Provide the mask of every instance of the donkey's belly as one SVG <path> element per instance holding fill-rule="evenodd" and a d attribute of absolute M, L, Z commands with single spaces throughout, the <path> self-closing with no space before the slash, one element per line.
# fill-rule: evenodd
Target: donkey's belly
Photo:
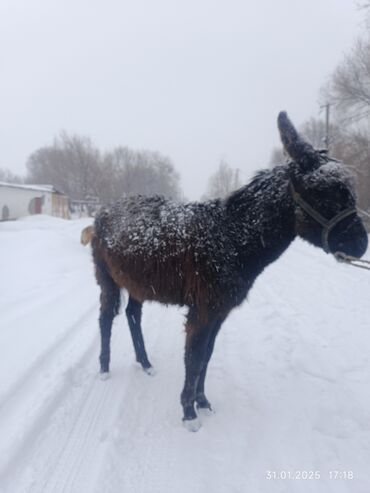
<path fill-rule="evenodd" d="M 171 265 L 164 265 L 161 261 L 157 266 L 155 262 L 145 263 L 131 262 L 127 259 L 116 262 L 112 262 L 107 258 L 107 263 L 109 267 L 110 274 L 117 285 L 122 289 L 126 289 L 132 297 L 139 301 L 143 302 L 147 300 L 168 304 L 184 305 L 187 304 L 186 297 L 186 281 L 183 274 L 176 269 Z"/>

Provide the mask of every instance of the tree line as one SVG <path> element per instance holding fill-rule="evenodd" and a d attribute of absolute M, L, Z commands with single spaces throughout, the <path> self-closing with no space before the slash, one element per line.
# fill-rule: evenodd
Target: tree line
<path fill-rule="evenodd" d="M 74 200 L 96 200 L 103 204 L 111 202 L 119 198 L 136 194 L 149 195 L 157 194 L 180 201 L 185 200 L 180 183 L 180 176 L 171 160 L 161 153 L 147 150 L 133 150 L 125 146 L 119 146 L 110 151 L 103 153 L 96 147 L 90 138 L 77 135 L 72 135 L 62 131 L 54 140 L 52 144 L 41 147 L 32 153 L 29 157 L 26 164 L 27 174 L 23 177 L 15 174 L 8 170 L 0 168 L 0 181 L 12 183 L 41 184 L 50 184 Z M 215 172 L 209 179 L 203 199 L 210 199 L 218 197 L 224 197 L 237 188 L 241 186 L 238 169 L 234 169 L 226 161 L 221 160 Z"/>
<path fill-rule="evenodd" d="M 28 183 L 50 183 L 73 199 L 84 200 L 94 197 L 99 199 L 100 203 L 106 203 L 124 196 L 135 194 L 160 194 L 178 200 L 182 195 L 180 184 L 180 178 L 171 160 L 158 152 L 144 150 L 140 151 L 131 150 L 127 147 L 119 147 L 103 154 L 92 142 L 88 137 L 82 137 L 61 132 L 52 145 L 43 147 L 32 153 L 27 162 L 27 175 L 26 179 Z"/>
<path fill-rule="evenodd" d="M 144 150 L 137 151 L 126 147 L 118 147 L 103 154 L 94 144 L 90 138 L 76 135 L 71 135 L 63 131 L 54 140 L 52 144 L 39 148 L 31 154 L 26 163 L 27 172 L 25 177 L 18 176 L 8 170 L 0 169 L 0 181 L 16 183 L 39 184 L 50 184 L 70 197 L 75 200 L 97 200 L 101 203 L 107 203 L 122 197 L 137 194 L 151 195 L 158 194 L 177 200 L 181 200 L 183 195 L 180 184 L 180 177 L 171 160 L 159 152 Z"/>

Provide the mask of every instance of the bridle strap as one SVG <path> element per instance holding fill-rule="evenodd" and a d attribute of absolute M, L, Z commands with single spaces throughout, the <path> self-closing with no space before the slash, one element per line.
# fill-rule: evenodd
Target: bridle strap
<path fill-rule="evenodd" d="M 294 202 L 298 204 L 307 214 L 313 218 L 324 227 L 326 227 L 329 222 L 326 218 L 325 218 L 318 212 L 311 207 L 301 196 L 294 188 L 293 184 L 290 180 L 290 188 L 291 192 Z"/>
<path fill-rule="evenodd" d="M 318 212 L 309 205 L 295 189 L 291 180 L 289 183 L 290 189 L 294 202 L 302 208 L 308 215 L 314 219 L 323 227 L 322 234 L 322 245 L 325 252 L 330 253 L 330 248 L 328 243 L 330 231 L 341 221 L 345 218 L 353 214 L 357 214 L 357 209 L 354 207 L 346 209 L 342 211 L 329 220 L 324 217 Z"/>

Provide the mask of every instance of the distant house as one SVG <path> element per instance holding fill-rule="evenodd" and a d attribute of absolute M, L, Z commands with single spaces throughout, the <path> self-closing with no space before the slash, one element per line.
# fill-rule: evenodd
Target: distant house
<path fill-rule="evenodd" d="M 0 182 L 0 220 L 5 220 L 16 219 L 24 216 L 36 214 L 46 214 L 67 219 L 70 217 L 69 208 L 69 197 L 60 192 L 50 185 L 28 185 Z"/>
<path fill-rule="evenodd" d="M 70 199 L 70 207 L 71 213 L 73 218 L 89 217 L 93 217 L 101 205 L 97 197 L 88 196 L 85 200 Z"/>

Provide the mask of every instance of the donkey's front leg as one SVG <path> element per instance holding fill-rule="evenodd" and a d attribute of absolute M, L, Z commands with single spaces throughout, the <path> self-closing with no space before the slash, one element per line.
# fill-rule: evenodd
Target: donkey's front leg
<path fill-rule="evenodd" d="M 199 326 L 187 323 L 187 331 L 185 353 L 185 382 L 181 397 L 181 402 L 184 414 L 183 420 L 185 427 L 191 431 L 197 431 L 200 427 L 200 423 L 198 420 L 197 415 L 194 409 L 194 405 L 196 397 L 197 386 L 203 366 L 206 355 L 208 342 L 210 331 L 207 326 Z"/>
<path fill-rule="evenodd" d="M 208 339 L 207 344 L 205 355 L 202 367 L 199 378 L 197 382 L 196 395 L 195 399 L 196 403 L 198 409 L 204 409 L 208 410 L 212 413 L 212 407 L 205 394 L 204 388 L 207 369 L 210 360 L 213 352 L 215 341 L 220 325 L 216 326 L 218 327 L 214 327 L 210 334 Z"/>

